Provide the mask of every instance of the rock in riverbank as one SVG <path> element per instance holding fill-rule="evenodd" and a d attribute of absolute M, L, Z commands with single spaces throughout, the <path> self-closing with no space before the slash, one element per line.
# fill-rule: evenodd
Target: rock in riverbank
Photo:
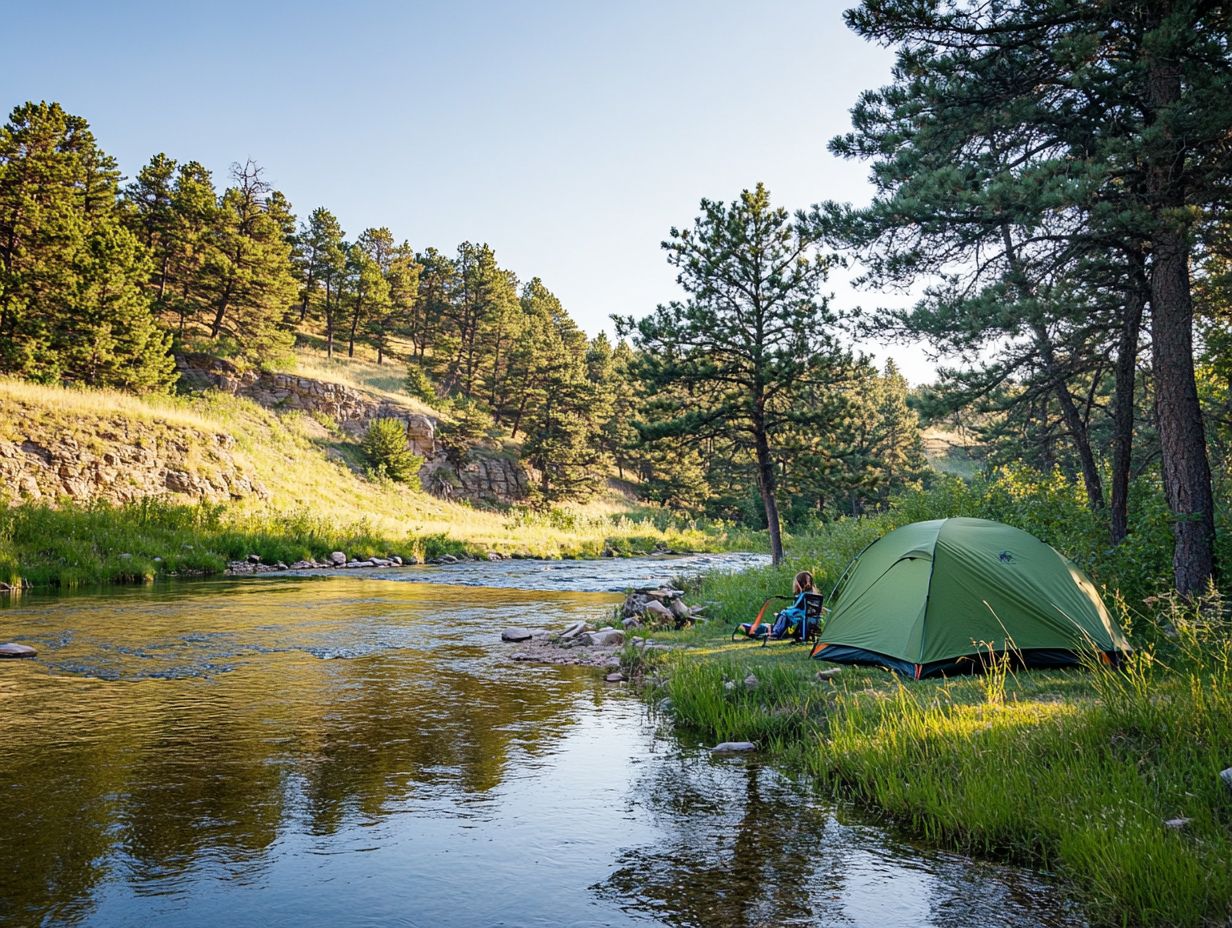
<path fill-rule="evenodd" d="M 627 596 L 621 611 L 621 617 L 627 623 L 631 620 L 639 625 L 648 625 L 652 627 L 669 627 L 681 629 L 703 619 L 701 615 L 702 609 L 688 606 L 683 600 L 683 591 L 662 586 L 654 588 L 643 588 L 631 591 Z"/>

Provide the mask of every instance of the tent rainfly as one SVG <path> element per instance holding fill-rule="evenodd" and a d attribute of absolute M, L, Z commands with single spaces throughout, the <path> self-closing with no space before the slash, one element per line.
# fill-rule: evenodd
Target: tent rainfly
<path fill-rule="evenodd" d="M 965 517 L 913 523 L 896 529 L 869 545 L 853 560 L 835 587 L 830 615 L 811 657 L 838 663 L 879 665 L 915 678 L 978 670 L 990 652 L 1007 653 L 1021 665 L 1042 667 L 1078 664 L 1083 654 L 1111 664 L 1130 649 L 1090 580 L 1068 559 L 1029 533 L 998 522 Z"/>

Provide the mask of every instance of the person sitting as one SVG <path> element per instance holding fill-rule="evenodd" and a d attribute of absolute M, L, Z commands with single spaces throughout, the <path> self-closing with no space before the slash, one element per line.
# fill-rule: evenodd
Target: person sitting
<path fill-rule="evenodd" d="M 810 571 L 802 571 L 796 574 L 793 585 L 793 594 L 795 598 L 793 605 L 777 613 L 768 637 L 775 640 L 794 635 L 796 629 L 802 627 L 809 617 L 809 595 L 818 596 L 813 576 Z"/>

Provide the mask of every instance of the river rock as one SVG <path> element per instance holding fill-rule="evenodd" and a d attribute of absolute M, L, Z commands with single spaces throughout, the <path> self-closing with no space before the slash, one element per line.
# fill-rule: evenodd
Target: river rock
<path fill-rule="evenodd" d="M 518 642 L 530 640 L 533 636 L 533 632 L 529 629 L 519 628 L 510 628 L 503 631 L 501 635 L 501 640 L 509 642 Z"/>
<path fill-rule="evenodd" d="M 670 620 L 674 620 L 675 617 L 671 609 L 664 605 L 656 599 L 650 599 L 645 604 L 644 611 L 652 616 L 656 619 Z"/>
<path fill-rule="evenodd" d="M 691 618 L 692 613 L 689 607 L 680 599 L 674 599 L 669 603 L 669 608 L 671 612 L 678 620 L 685 621 Z"/>
<path fill-rule="evenodd" d="M 448 554 L 444 554 L 437 559 L 440 564 L 454 564 L 458 562 L 458 557 Z"/>
<path fill-rule="evenodd" d="M 489 552 L 486 556 L 488 561 L 492 562 L 499 561 L 503 559 L 499 553 L 493 552 Z"/>
<path fill-rule="evenodd" d="M 611 646 L 621 646 L 624 642 L 624 632 L 617 629 L 601 629 L 578 636 L 581 644 L 604 647 Z"/>
<path fill-rule="evenodd" d="M 392 561 L 386 558 L 373 557 L 369 560 L 373 566 L 382 567 L 387 567 L 392 565 Z"/>
<path fill-rule="evenodd" d="M 345 553 L 341 551 L 332 551 L 329 556 L 328 559 L 331 564 L 335 566 L 344 566 L 347 562 L 347 557 Z"/>
<path fill-rule="evenodd" d="M 641 628 L 641 622 L 634 616 L 630 616 L 622 619 L 622 626 L 626 629 Z"/>
<path fill-rule="evenodd" d="M 756 751 L 756 743 L 745 741 L 739 741 L 737 742 L 723 742 L 710 749 L 712 753 L 722 754 L 729 753 L 739 753 Z"/>
<path fill-rule="evenodd" d="M 257 564 L 261 563 L 262 557 L 258 554 L 253 553 L 248 555 L 246 559 L 249 563 L 253 564 Z"/>
<path fill-rule="evenodd" d="M 583 621 L 575 621 L 567 626 L 560 636 L 561 639 L 566 641 L 575 638 L 584 632 L 587 624 Z"/>
<path fill-rule="evenodd" d="M 390 562 L 395 566 L 403 566 L 403 559 L 399 556 L 395 555 L 391 555 L 389 558 Z"/>
<path fill-rule="evenodd" d="M 621 672 L 615 672 L 606 674 L 605 681 L 611 683 L 625 682 L 625 675 Z"/>
<path fill-rule="evenodd" d="M 17 658 L 32 658 L 36 656 L 37 652 L 35 648 L 15 643 L 7 643 L 5 644 L 0 644 L 0 659 Z"/>

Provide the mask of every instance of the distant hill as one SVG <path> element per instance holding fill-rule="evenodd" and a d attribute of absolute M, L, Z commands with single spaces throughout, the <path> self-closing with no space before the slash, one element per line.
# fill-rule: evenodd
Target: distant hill
<path fill-rule="evenodd" d="M 974 477 L 982 471 L 983 463 L 979 455 L 979 446 L 961 433 L 945 425 L 932 425 L 922 431 L 925 455 L 930 465 L 938 472 L 966 478 Z"/>

